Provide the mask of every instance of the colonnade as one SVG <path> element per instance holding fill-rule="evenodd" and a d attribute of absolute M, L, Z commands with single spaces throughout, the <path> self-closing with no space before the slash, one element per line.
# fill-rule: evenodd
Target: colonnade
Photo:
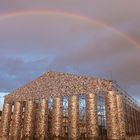
<path fill-rule="evenodd" d="M 10 137 L 15 140 L 20 140 L 22 136 L 23 137 L 29 139 L 33 139 L 34 135 L 37 139 L 43 139 L 41 140 L 47 139 L 48 135 L 48 103 L 46 99 L 40 99 L 39 103 L 38 104 L 38 111 L 36 111 L 36 104 L 31 100 L 25 102 L 25 107 L 23 102 L 16 102 L 14 103 L 13 120 L 11 125 L 12 129 L 12 131 Z M 124 101 L 123 96 L 117 94 L 113 91 L 109 91 L 106 95 L 106 119 L 107 135 L 109 139 L 110 140 L 120 140 L 125 138 L 126 136 L 126 129 L 125 116 Z M 89 93 L 91 94 L 85 94 L 86 96 L 86 128 L 87 138 L 93 140 L 98 140 L 99 137 L 98 122 L 97 99 L 95 94 Z M 79 136 L 79 131 L 78 127 L 79 123 L 79 99 L 78 95 L 71 95 L 68 99 L 68 136 L 70 140 L 77 140 Z M 54 97 L 53 100 L 52 118 L 51 135 L 54 137 L 60 138 L 61 140 L 62 132 L 62 124 L 63 114 L 62 107 L 63 109 L 62 101 L 63 103 L 62 97 Z M 2 120 L 1 134 L 1 138 L 7 138 L 9 137 L 10 127 L 10 122 L 12 110 L 12 104 L 7 103 L 5 102 L 3 107 Z M 23 110 L 24 107 L 24 112 Z"/>
<path fill-rule="evenodd" d="M 126 126 L 127 124 L 125 122 L 125 113 L 124 104 L 124 100 L 122 96 L 123 95 L 118 95 L 114 93 L 116 92 L 111 91 L 107 94 L 106 99 L 106 114 L 107 122 L 106 120 L 107 130 L 107 134 L 108 138 L 110 138 L 112 140 L 124 140 L 122 139 L 126 138 Z"/>

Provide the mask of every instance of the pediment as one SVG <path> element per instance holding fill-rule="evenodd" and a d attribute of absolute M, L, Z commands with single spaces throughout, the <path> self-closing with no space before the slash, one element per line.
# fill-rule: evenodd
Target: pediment
<path fill-rule="evenodd" d="M 80 76 L 72 74 L 57 72 L 56 72 L 51 71 L 46 73 L 34 80 L 21 87 L 14 91 L 10 94 L 5 97 L 9 100 L 16 100 L 18 101 L 30 99 L 36 99 L 48 97 L 53 96 L 61 96 L 75 94 L 90 93 L 95 91 L 95 89 L 97 89 L 99 85 L 99 79 L 91 77 L 84 76 Z M 104 82 L 102 81 L 108 82 L 105 80 L 100 80 L 100 81 Z"/>

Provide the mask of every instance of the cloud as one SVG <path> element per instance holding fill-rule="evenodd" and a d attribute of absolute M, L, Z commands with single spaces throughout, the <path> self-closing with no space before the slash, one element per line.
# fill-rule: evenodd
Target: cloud
<path fill-rule="evenodd" d="M 48 58 L 46 57 L 41 59 L 37 58 L 39 59 L 33 61 L 33 60 L 26 62 L 26 60 L 19 58 L 15 58 L 17 59 L 10 57 L 12 58 L 6 59 L 0 59 L 3 61 L 1 65 L 0 66 L 0 79 L 3 81 L 0 83 L 0 87 L 1 91 L 10 91 L 24 84 L 28 81 L 30 81 L 37 77 L 38 76 L 45 71 L 47 71 L 51 61 L 52 61 L 53 57 L 54 56 L 49 56 Z"/>
<path fill-rule="evenodd" d="M 37 15 L 34 15 L 27 16 L 17 16 L 12 18 L 8 18 L 4 20 L 0 20 L 0 78 L 2 82 L 0 82 L 0 88 L 1 92 L 7 91 L 9 92 L 18 87 L 32 80 L 43 73 L 49 70 L 49 69 L 61 71 L 102 77 L 107 78 L 111 78 L 111 72 L 114 79 L 118 81 L 125 89 L 126 86 L 128 92 L 135 97 L 139 96 L 140 89 L 138 85 L 140 84 L 140 78 L 139 74 L 140 68 L 139 62 L 140 58 L 140 49 L 135 47 L 132 43 L 107 28 L 73 17 L 55 16 L 56 15 L 48 16 L 43 14 Z M 95 19 L 99 19 L 111 24 L 111 25 L 133 37 L 139 43 L 140 30 L 139 25 L 140 21 L 139 12 L 139 7 L 140 1 L 135 0 L 135 2 L 118 0 L 118 1 L 107 0 L 106 2 L 88 0 L 86 1 L 63 1 L 65 0 L 57 1 L 44 0 L 38 1 L 37 0 L 31 1 L 20 1 L 14 0 L 14 2 L 10 2 L 9 0 L 0 1 L 0 9 L 1 13 L 16 11 L 24 11 L 32 9 L 39 9 L 43 8 L 58 11 L 59 10 L 78 14 L 88 16 Z"/>

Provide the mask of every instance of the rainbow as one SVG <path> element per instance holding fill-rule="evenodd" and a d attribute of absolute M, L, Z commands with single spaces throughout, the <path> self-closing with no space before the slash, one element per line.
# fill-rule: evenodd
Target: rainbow
<path fill-rule="evenodd" d="M 73 18 L 77 18 L 77 19 L 92 23 L 92 24 L 101 26 L 109 29 L 113 32 L 117 34 L 121 37 L 128 41 L 128 42 L 132 44 L 132 46 L 139 48 L 140 48 L 140 44 L 132 38 L 132 37 L 125 33 L 115 28 L 109 24 L 103 21 L 93 19 L 93 18 L 85 16 L 79 15 L 74 13 L 70 13 L 62 11 L 53 11 L 44 9 L 42 10 L 34 10 L 28 11 L 14 12 L 1 15 L 0 16 L 0 21 L 19 16 L 23 16 L 36 15 L 42 15 L 57 16 L 61 16 Z"/>

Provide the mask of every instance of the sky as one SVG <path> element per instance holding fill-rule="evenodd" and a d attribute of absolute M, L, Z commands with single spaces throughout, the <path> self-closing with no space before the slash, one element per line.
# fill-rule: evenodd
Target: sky
<path fill-rule="evenodd" d="M 140 0 L 116 0 L 118 1 L 108 0 L 103 1 L 101 0 L 23 0 L 25 1 L 17 0 L 1 0 L 0 3 L 0 110 L 2 107 L 3 101 L 3 97 L 15 89 L 36 78 L 49 70 L 73 73 L 76 74 L 93 76 L 103 78 L 116 80 L 120 86 L 124 89 L 133 97 L 140 102 L 140 26 Z"/>

